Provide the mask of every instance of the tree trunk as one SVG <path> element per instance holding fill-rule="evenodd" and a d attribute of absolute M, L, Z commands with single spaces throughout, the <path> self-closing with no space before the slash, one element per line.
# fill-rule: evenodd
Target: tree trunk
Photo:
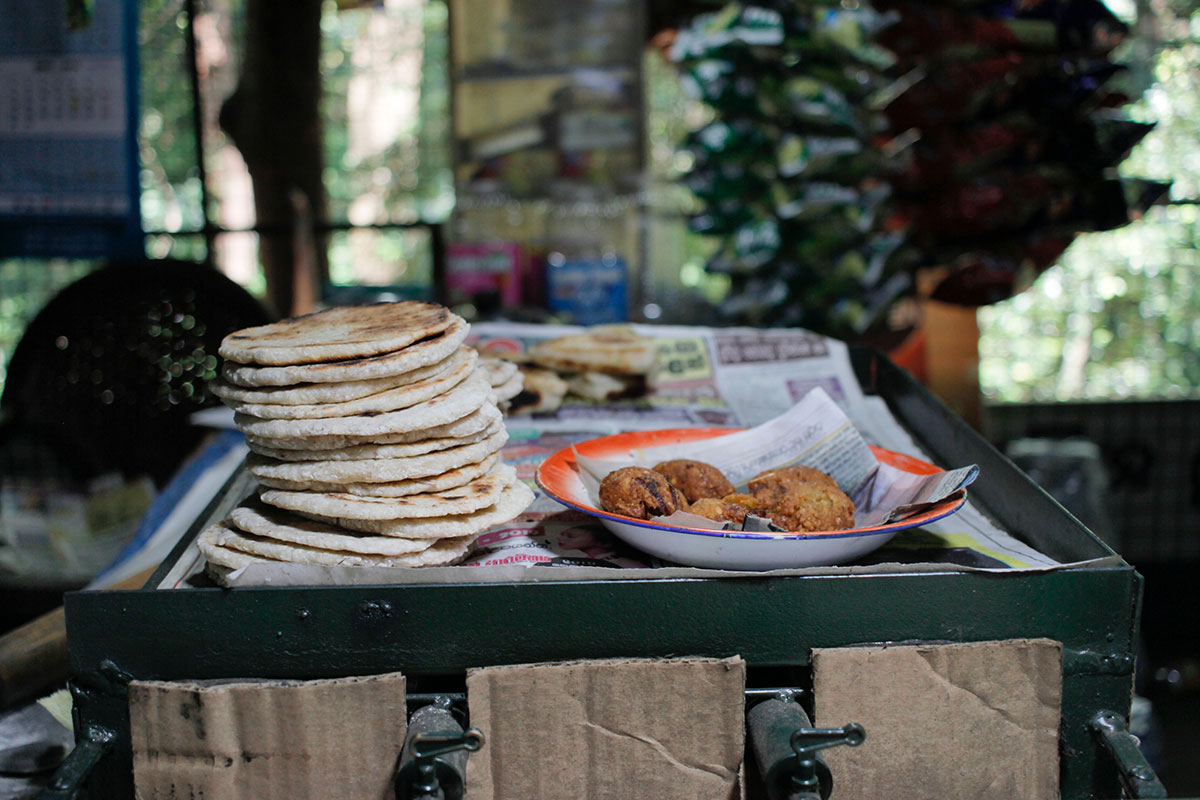
<path fill-rule="evenodd" d="M 260 256 L 267 284 L 267 301 L 281 316 L 307 312 L 328 275 L 327 234 L 298 229 L 310 226 L 321 228 L 327 219 L 327 203 L 322 178 L 324 159 L 320 116 L 321 80 L 319 62 L 321 39 L 321 0 L 247 0 L 244 32 L 244 58 L 238 86 L 221 107 L 220 123 L 241 153 L 251 175 L 260 237 Z"/>

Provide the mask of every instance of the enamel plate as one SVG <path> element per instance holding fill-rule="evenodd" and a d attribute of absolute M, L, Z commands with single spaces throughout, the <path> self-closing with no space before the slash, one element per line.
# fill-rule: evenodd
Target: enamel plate
<path fill-rule="evenodd" d="M 898 522 L 864 528 L 824 532 L 798 533 L 755 533 L 680 527 L 623 516 L 594 507 L 578 474 L 575 456 L 602 458 L 618 457 L 634 449 L 698 441 L 735 432 L 728 428 L 685 428 L 627 432 L 585 441 L 552 454 L 537 468 L 536 483 L 546 494 L 566 506 L 597 517 L 615 535 L 644 552 L 672 562 L 694 566 L 734 570 L 765 570 L 843 564 L 883 546 L 900 530 L 924 525 L 957 512 L 965 504 L 965 492 L 955 493 L 918 514 Z M 939 472 L 939 468 L 925 461 L 882 448 L 871 447 L 878 460 L 917 475 Z"/>

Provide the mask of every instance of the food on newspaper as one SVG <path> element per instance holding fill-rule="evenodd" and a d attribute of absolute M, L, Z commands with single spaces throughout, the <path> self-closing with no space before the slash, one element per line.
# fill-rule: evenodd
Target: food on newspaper
<path fill-rule="evenodd" d="M 553 371 L 541 368 L 521 366 L 520 370 L 523 376 L 522 390 L 509 401 L 508 413 L 513 415 L 541 413 L 553 413 L 559 409 L 569 389 L 567 382 Z"/>
<path fill-rule="evenodd" d="M 586 399 L 603 402 L 644 395 L 646 390 L 646 375 L 619 376 L 600 372 L 584 372 L 567 376 L 568 393 Z"/>
<path fill-rule="evenodd" d="M 657 357 L 657 347 L 653 339 L 640 335 L 626 325 L 599 325 L 581 332 L 539 342 L 528 350 L 531 363 L 562 373 L 596 372 L 614 375 L 648 375 L 653 372 Z"/>
<path fill-rule="evenodd" d="M 686 459 L 674 459 L 657 464 L 651 471 L 640 467 L 625 467 L 609 473 L 600 483 L 600 498 L 603 509 L 641 519 L 683 511 L 717 521 L 746 525 L 748 516 L 769 520 L 779 531 L 804 532 L 846 530 L 854 527 L 854 503 L 828 474 L 811 467 L 797 465 L 763 471 L 749 480 L 746 492 L 740 494 L 720 470 L 708 463 Z"/>
<path fill-rule="evenodd" d="M 626 325 L 600 325 L 575 333 L 539 342 L 523 353 L 480 347 L 478 351 L 484 363 L 508 363 L 520 371 L 524 381 L 516 391 L 507 398 L 501 393 L 502 406 L 509 415 L 554 413 L 568 396 L 596 402 L 604 402 L 645 395 L 648 378 L 653 374 L 657 363 L 657 347 L 653 339 L 640 335 Z"/>
<path fill-rule="evenodd" d="M 615 470 L 604 477 L 599 486 L 599 496 L 603 509 L 638 519 L 648 519 L 654 516 L 666 516 L 687 508 L 687 503 L 680 492 L 659 472 L 641 467 L 631 466 Z"/>
<path fill-rule="evenodd" d="M 407 301 L 331 309 L 229 334 L 219 351 L 227 361 L 212 390 L 231 408 L 251 450 L 247 465 L 259 484 L 257 493 L 199 536 L 198 547 L 210 564 L 230 570 L 260 561 L 346 566 L 426 566 L 454 564 L 468 556 L 479 534 L 522 513 L 534 495 L 499 454 L 508 437 L 498 404 L 519 394 L 522 377 L 515 366 L 487 361 L 463 343 L 469 330 L 466 322 L 439 305 Z"/>
<path fill-rule="evenodd" d="M 490 382 L 498 404 L 502 411 L 508 410 L 512 399 L 522 392 L 524 384 L 524 376 L 515 363 L 491 356 L 481 356 L 479 360 L 480 367 Z"/>
<path fill-rule="evenodd" d="M 675 459 L 656 464 L 653 469 L 666 477 L 669 482 L 684 494 L 689 503 L 705 498 L 721 498 L 734 492 L 734 486 L 719 469 L 707 463 L 686 459 Z"/>

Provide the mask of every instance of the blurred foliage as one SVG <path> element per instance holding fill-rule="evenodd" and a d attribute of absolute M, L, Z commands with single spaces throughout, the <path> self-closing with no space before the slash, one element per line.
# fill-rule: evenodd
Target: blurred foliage
<path fill-rule="evenodd" d="M 1041 276 L 1029 290 L 1003 303 L 980 309 L 980 382 L 986 398 L 993 401 L 1034 402 L 1136 398 L 1200 397 L 1200 177 L 1200 43 L 1200 15 L 1192 2 L 1184 15 L 1174 14 L 1177 3 L 1154 6 L 1161 41 L 1152 68 L 1154 83 L 1130 110 L 1132 116 L 1158 125 L 1121 166 L 1121 174 L 1173 181 L 1170 203 L 1152 209 L 1143 219 L 1117 231 L 1080 236 L 1057 265 Z"/>

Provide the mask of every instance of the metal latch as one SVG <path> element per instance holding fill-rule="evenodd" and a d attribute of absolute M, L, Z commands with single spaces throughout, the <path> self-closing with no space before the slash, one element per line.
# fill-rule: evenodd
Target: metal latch
<path fill-rule="evenodd" d="M 1131 798 L 1164 798 L 1168 796 L 1165 788 L 1142 753 L 1137 739 L 1129 731 L 1125 719 L 1120 715 L 1110 711 L 1102 711 L 1092 720 L 1091 727 L 1094 735 L 1110 757 L 1117 771 L 1119 780 L 1127 796 Z"/>
<path fill-rule="evenodd" d="M 469 753 L 478 751 L 484 743 L 483 733 L 476 728 L 463 729 L 451 712 L 451 698 L 444 697 L 418 709 L 411 714 L 394 784 L 397 800 L 462 800 L 466 781 L 466 764 Z"/>
<path fill-rule="evenodd" d="M 857 746 L 865 740 L 865 729 L 857 723 L 851 723 L 841 728 L 813 728 L 803 708 L 789 696 L 782 695 L 753 705 L 747 713 L 747 728 L 753 750 L 768 796 L 772 800 L 826 800 L 832 791 L 833 780 L 829 769 L 816 753 L 822 749 L 842 745 Z"/>

